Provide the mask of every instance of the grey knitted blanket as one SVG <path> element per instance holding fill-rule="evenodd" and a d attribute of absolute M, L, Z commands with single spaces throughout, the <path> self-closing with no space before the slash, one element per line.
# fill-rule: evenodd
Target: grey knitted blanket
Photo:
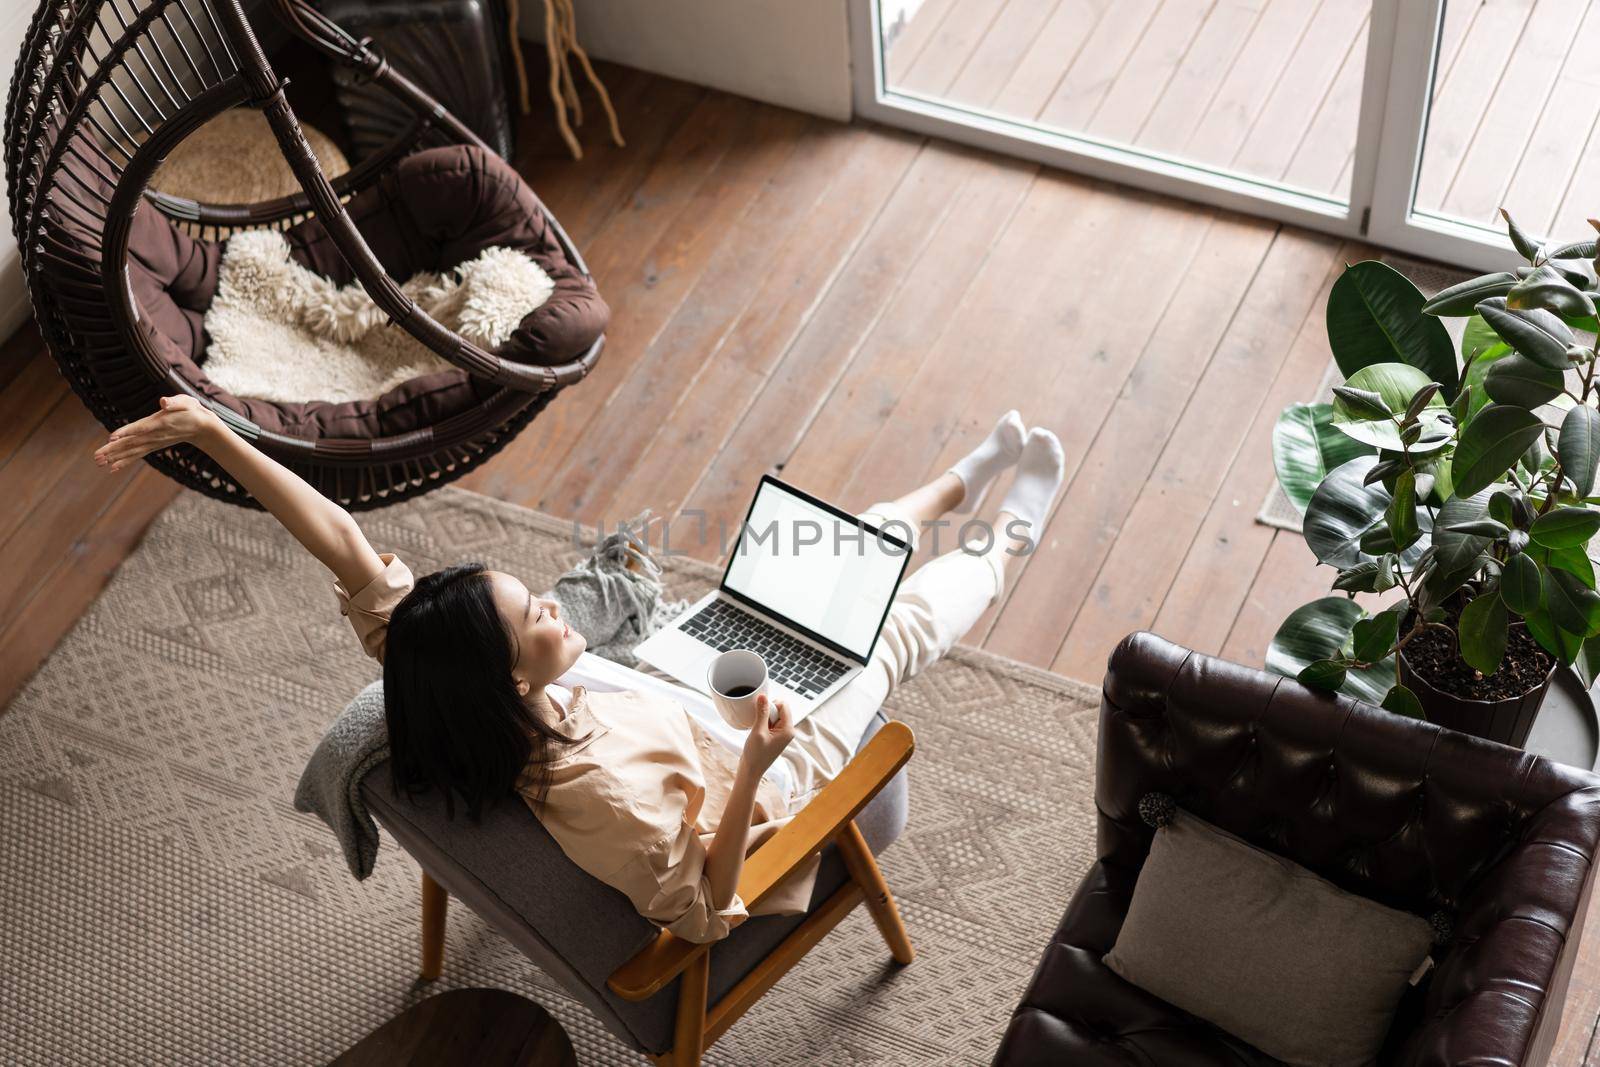
<path fill-rule="evenodd" d="M 663 602 L 659 570 L 635 532 L 643 528 L 648 512 L 617 532 L 599 541 L 590 557 L 559 578 L 546 596 L 560 603 L 563 618 L 587 638 L 589 651 L 630 667 L 638 664 L 632 649 L 687 608 L 687 601 Z M 364 880 L 372 871 L 379 843 L 378 827 L 361 797 L 360 784 L 367 772 L 389 758 L 382 680 L 367 685 L 334 720 L 313 753 L 299 781 L 294 800 L 295 810 L 315 814 L 335 833 L 352 875 Z"/>

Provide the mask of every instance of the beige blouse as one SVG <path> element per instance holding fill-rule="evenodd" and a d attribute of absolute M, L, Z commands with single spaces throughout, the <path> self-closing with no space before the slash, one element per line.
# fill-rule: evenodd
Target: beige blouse
<path fill-rule="evenodd" d="M 720 939 L 750 914 L 737 894 L 724 909 L 715 909 L 704 869 L 707 851 L 727 803 L 739 756 L 707 733 L 680 703 L 646 691 L 590 692 L 582 683 L 581 666 L 559 681 L 574 682 L 563 718 L 552 726 L 574 742 L 553 754 L 549 786 L 542 804 L 524 790 L 523 798 L 570 859 L 594 877 L 626 894 L 640 913 L 680 937 L 699 943 Z M 353 595 L 335 581 L 340 607 L 369 655 L 382 660 L 389 615 L 414 584 L 412 573 L 395 555 L 385 553 L 383 573 Z M 798 914 L 807 909 L 820 859 L 814 855 L 807 865 L 788 878 L 754 909 L 755 914 Z M 763 776 L 758 787 L 747 854 L 753 851 L 792 816 L 776 784 Z M 521 791 L 531 781 L 526 775 L 518 784 Z"/>

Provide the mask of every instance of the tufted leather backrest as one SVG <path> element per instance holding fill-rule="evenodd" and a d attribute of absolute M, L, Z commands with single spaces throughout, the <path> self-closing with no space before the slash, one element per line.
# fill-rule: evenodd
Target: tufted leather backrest
<path fill-rule="evenodd" d="M 1125 637 L 1109 659 L 1100 724 L 1096 793 L 1100 858 L 1113 871 L 1131 877 L 1147 855 L 1152 833 L 1137 817 L 1138 800 L 1149 791 L 1167 792 L 1184 808 L 1351 891 L 1424 916 L 1442 908 L 1453 917 L 1455 935 L 1428 986 L 1415 1032 L 1390 1041 L 1403 1062 L 1462 1062 L 1442 1046 L 1484 1026 L 1502 1037 L 1495 1054 L 1527 1049 L 1547 993 L 1559 1001 L 1586 903 L 1600 829 L 1600 778 L 1580 770 L 1181 648 L 1150 633 Z"/>

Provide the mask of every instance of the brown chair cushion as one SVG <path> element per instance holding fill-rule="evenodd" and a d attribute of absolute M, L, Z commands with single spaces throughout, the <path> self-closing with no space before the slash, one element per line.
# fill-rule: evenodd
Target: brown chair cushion
<path fill-rule="evenodd" d="M 448 270 L 492 246 L 520 249 L 540 264 L 556 285 L 549 299 L 526 317 L 498 354 L 510 360 L 538 366 L 565 362 L 584 352 L 603 332 L 609 313 L 593 284 L 567 256 L 532 191 L 505 161 L 472 145 L 428 149 L 409 156 L 347 205 L 347 210 L 385 270 L 400 282 L 418 272 Z M 222 244 L 190 237 L 146 202 L 137 211 L 130 239 L 130 282 L 142 316 L 141 327 L 173 370 L 205 395 L 271 431 L 306 437 L 378 438 L 425 428 L 472 407 L 500 388 L 455 369 L 410 380 L 377 397 L 351 403 L 283 403 L 235 397 L 216 387 L 204 374 L 204 314 L 216 289 Z M 313 218 L 285 233 L 295 260 L 343 285 L 353 280 L 353 274 L 322 225 Z"/>

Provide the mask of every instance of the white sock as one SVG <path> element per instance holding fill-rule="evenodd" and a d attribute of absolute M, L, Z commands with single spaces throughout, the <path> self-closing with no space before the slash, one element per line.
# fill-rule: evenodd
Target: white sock
<path fill-rule="evenodd" d="M 1015 478 L 1001 505 L 1001 510 L 1028 524 L 1033 537 L 1037 537 L 1064 478 L 1064 453 L 1058 437 L 1048 430 L 1035 427 L 1028 432 L 1017 467 Z"/>
<path fill-rule="evenodd" d="M 1013 409 L 1002 416 L 986 439 L 976 448 L 949 469 L 963 484 L 965 491 L 963 498 L 952 510 L 957 513 L 967 513 L 975 510 L 989 486 L 1000 473 L 1016 463 L 1022 451 L 1026 430 L 1018 412 Z"/>

